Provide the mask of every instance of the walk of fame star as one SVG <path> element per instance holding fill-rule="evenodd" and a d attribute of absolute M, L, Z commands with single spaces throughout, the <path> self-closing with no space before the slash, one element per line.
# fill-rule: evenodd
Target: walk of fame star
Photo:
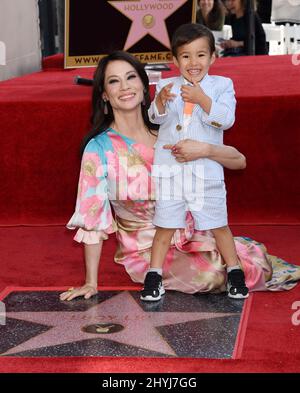
<path fill-rule="evenodd" d="M 182 6 L 188 0 L 179 0 L 162 2 L 158 0 L 142 0 L 138 1 L 107 1 L 110 4 L 132 21 L 132 24 L 123 50 L 127 50 L 131 47 L 146 35 L 148 34 L 164 45 L 166 48 L 170 49 L 170 41 L 165 22 L 166 18 L 173 14 L 176 10 Z"/>
<path fill-rule="evenodd" d="M 51 354 L 51 349 L 68 344 L 91 342 L 93 339 L 93 344 L 96 349 L 97 356 L 107 356 L 107 352 L 101 352 L 105 345 L 128 346 L 137 353 L 142 352 L 155 353 L 161 356 L 178 357 L 177 348 L 170 341 L 168 337 L 174 333 L 168 334 L 167 329 L 176 329 L 176 340 L 182 340 L 182 336 L 191 334 L 186 324 L 216 319 L 229 318 L 237 316 L 237 312 L 232 312 L 170 311 L 151 311 L 151 307 L 159 308 L 159 304 L 142 305 L 136 298 L 137 293 L 124 291 L 111 294 L 105 298 L 105 292 L 103 300 L 84 311 L 76 311 L 72 308 L 68 311 L 7 311 L 7 319 L 16 323 L 29 322 L 44 327 L 41 332 L 1 353 L 1 356 L 23 356 L 30 351 L 47 350 Z M 203 337 L 199 336 L 199 346 L 201 346 Z M 190 298 L 192 295 L 184 295 Z M 185 348 L 188 354 L 189 348 Z M 70 305 L 69 301 L 65 304 Z"/>

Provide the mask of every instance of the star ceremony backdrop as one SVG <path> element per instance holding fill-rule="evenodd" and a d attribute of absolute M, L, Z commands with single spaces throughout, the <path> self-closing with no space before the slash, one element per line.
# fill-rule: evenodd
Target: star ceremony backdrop
<path fill-rule="evenodd" d="M 119 1 L 97 0 L 71 0 L 66 0 L 65 56 L 65 68 L 93 67 L 98 64 L 100 58 L 114 50 L 126 50 L 138 57 L 143 63 L 153 63 L 170 62 L 172 58 L 170 50 L 170 40 L 173 33 L 179 25 L 195 21 L 196 11 L 196 0 L 127 0 Z"/>

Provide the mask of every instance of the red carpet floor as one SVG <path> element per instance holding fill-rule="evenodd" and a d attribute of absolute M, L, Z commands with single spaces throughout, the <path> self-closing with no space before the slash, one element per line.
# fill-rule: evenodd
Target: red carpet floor
<path fill-rule="evenodd" d="M 82 248 L 72 241 L 72 234 L 63 227 L 73 212 L 75 201 L 80 160 L 79 153 L 80 141 L 89 128 L 90 102 L 91 87 L 73 85 L 73 76 L 92 77 L 93 69 L 77 70 L 62 70 L 62 57 L 56 56 L 44 61 L 44 71 L 0 83 L 0 110 L 1 132 L 0 157 L 0 291 L 9 286 L 34 287 L 60 287 L 80 285 L 84 274 Z M 230 224 L 244 224 L 231 226 L 234 234 L 251 237 L 265 244 L 269 252 L 295 264 L 299 264 L 300 212 L 300 121 L 300 67 L 292 64 L 291 56 L 259 56 L 234 59 L 218 59 L 210 73 L 228 76 L 233 79 L 238 101 L 235 126 L 225 134 L 225 142 L 239 148 L 247 157 L 247 170 L 226 173 Z M 254 293 L 240 358 L 233 360 L 177 359 L 138 359 L 131 359 L 99 358 L 33 359 L 0 359 L 0 371 L 51 372 L 300 372 L 300 327 L 292 324 L 292 304 L 300 299 L 300 286 L 293 290 L 281 293 Z M 116 242 L 113 237 L 105 243 L 99 276 L 99 285 L 125 288 L 132 285 L 123 268 L 111 262 Z M 175 75 L 173 69 L 163 76 Z"/>
<path fill-rule="evenodd" d="M 142 359 L 138 360 L 139 372 L 284 372 L 300 372 L 300 326 L 292 325 L 292 304 L 300 299 L 300 286 L 290 291 L 278 293 L 266 292 L 253 294 L 252 302 L 244 332 L 243 346 L 238 352 L 237 360 L 183 359 Z M 0 291 L 9 286 L 32 287 L 64 287 L 81 285 L 84 271 L 81 246 L 72 242 L 72 233 L 59 226 L 51 227 L 20 227 L 0 228 L 1 247 L 0 256 L 2 262 Z M 98 358 L 34 359 L 0 358 L 0 371 L 43 372 L 136 372 L 137 359 L 129 358 Z M 270 252 L 296 264 L 300 264 L 297 242 L 300 236 L 300 226 L 232 226 L 234 235 L 246 235 L 264 243 Z M 103 257 L 100 264 L 99 285 L 102 288 L 109 286 L 127 289 L 133 285 L 122 268 L 111 261 L 115 245 L 113 237 L 104 244 Z"/>
<path fill-rule="evenodd" d="M 75 233 L 60 226 L 54 227 L 16 227 L 0 228 L 0 258 L 1 262 L 0 285 L 0 291 L 7 286 L 33 286 L 43 287 L 77 285 L 81 284 L 84 271 L 82 247 L 71 239 Z M 234 235 L 244 235 L 255 239 L 265 244 L 270 254 L 277 255 L 291 263 L 300 264 L 299 251 L 300 226 L 231 226 Z M 122 266 L 115 264 L 112 260 L 115 248 L 115 241 L 113 236 L 104 243 L 102 260 L 100 264 L 99 281 L 100 286 L 122 286 L 133 285 Z"/>
<path fill-rule="evenodd" d="M 1 132 L 0 157 L 0 225 L 27 224 L 64 224 L 70 216 L 74 207 L 80 161 L 79 152 L 80 141 L 89 128 L 90 104 L 91 87 L 85 86 L 77 86 L 73 84 L 73 77 L 79 74 L 84 77 L 92 77 L 93 69 L 77 70 L 64 70 L 57 68 L 58 64 L 47 60 L 45 71 L 0 83 L 0 110 Z M 226 176 L 230 221 L 237 224 L 242 223 L 262 224 L 267 223 L 300 223 L 300 185 L 298 181 L 300 168 L 300 125 L 299 121 L 300 101 L 300 67 L 292 64 L 291 56 L 259 56 L 235 59 L 219 59 L 211 69 L 211 74 L 230 76 L 234 82 L 238 104 L 235 125 L 231 130 L 225 132 L 225 142 L 238 147 L 247 157 L 247 170 L 232 172 L 227 171 Z M 164 76 L 175 75 L 173 69 Z"/>

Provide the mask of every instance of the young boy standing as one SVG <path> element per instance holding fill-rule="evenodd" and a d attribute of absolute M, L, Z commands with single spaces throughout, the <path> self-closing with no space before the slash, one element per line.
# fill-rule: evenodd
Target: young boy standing
<path fill-rule="evenodd" d="M 157 228 L 153 242 L 150 268 L 146 276 L 143 290 L 141 292 L 141 299 L 147 301 L 158 301 L 165 292 L 162 283 L 162 267 L 174 233 L 179 228 L 185 228 L 186 211 L 191 211 L 196 230 L 211 230 L 216 240 L 217 247 L 222 256 L 227 268 L 228 277 L 227 286 L 229 298 L 248 298 L 248 288 L 246 287 L 244 274 L 240 267 L 233 237 L 227 223 L 226 192 L 224 181 L 223 167 L 215 161 L 205 158 L 186 163 L 176 161 L 173 154 L 179 141 L 189 139 L 215 144 L 223 144 L 223 130 L 229 129 L 234 123 L 236 102 L 231 79 L 219 76 L 209 76 L 208 72 L 215 59 L 215 44 L 213 35 L 209 29 L 202 25 L 190 23 L 178 27 L 172 39 L 172 52 L 175 65 L 179 68 L 181 76 L 160 81 L 157 87 L 157 94 L 149 110 L 149 115 L 152 122 L 160 125 L 158 139 L 155 145 L 154 168 L 153 175 L 156 181 L 156 207 L 153 223 Z M 173 146 L 171 151 L 162 147 L 169 144 Z"/>

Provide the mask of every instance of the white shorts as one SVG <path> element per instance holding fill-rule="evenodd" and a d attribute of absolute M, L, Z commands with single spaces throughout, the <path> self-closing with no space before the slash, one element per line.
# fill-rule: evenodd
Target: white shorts
<path fill-rule="evenodd" d="M 155 177 L 156 197 L 155 214 L 153 220 L 154 225 L 165 228 L 185 228 L 186 224 L 186 217 L 187 211 L 190 211 L 194 219 L 195 229 L 200 230 L 206 230 L 218 228 L 228 225 L 226 197 L 226 188 L 223 180 L 206 180 L 202 179 L 202 183 L 199 187 L 199 178 L 193 177 L 191 185 L 184 185 L 182 195 L 178 191 L 178 180 L 175 175 L 173 178 Z M 196 187 L 195 182 L 198 182 Z"/>

